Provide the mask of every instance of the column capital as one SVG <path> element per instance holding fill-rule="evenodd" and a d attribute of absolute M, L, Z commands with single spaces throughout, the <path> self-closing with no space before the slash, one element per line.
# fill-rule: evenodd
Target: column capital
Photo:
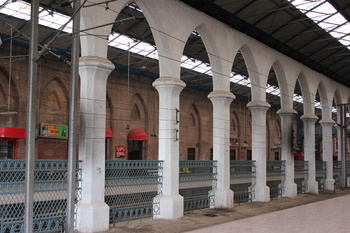
<path fill-rule="evenodd" d="M 225 98 L 232 99 L 232 100 L 236 98 L 236 96 L 229 91 L 221 90 L 214 90 L 216 91 L 212 91 L 208 96 L 209 99 L 216 98 Z"/>
<path fill-rule="evenodd" d="M 247 106 L 249 109 L 260 108 L 265 108 L 267 109 L 271 107 L 271 106 L 268 102 L 261 100 L 254 100 L 250 101 L 247 105 Z"/>
<path fill-rule="evenodd" d="M 327 118 L 323 119 L 321 119 L 319 123 L 323 126 L 323 125 L 326 126 L 328 125 L 333 126 L 335 124 L 334 120 Z"/>
<path fill-rule="evenodd" d="M 186 85 L 183 81 L 177 78 L 173 77 L 160 77 L 154 81 L 152 85 L 156 88 L 159 87 L 173 86 L 173 87 L 177 86 L 178 87 L 184 88 Z"/>
<path fill-rule="evenodd" d="M 316 115 L 312 114 L 307 114 L 309 115 L 304 115 L 300 117 L 301 120 L 305 122 L 315 122 L 319 119 L 318 118 Z"/>
<path fill-rule="evenodd" d="M 296 115 L 298 112 L 295 110 L 291 108 L 282 108 L 278 110 L 277 113 L 278 114 L 281 116 L 284 115 Z"/>
<path fill-rule="evenodd" d="M 85 56 L 79 58 L 79 67 L 95 67 L 108 70 L 110 71 L 114 70 L 115 67 L 113 63 L 107 59 L 105 58 L 94 56 Z"/>

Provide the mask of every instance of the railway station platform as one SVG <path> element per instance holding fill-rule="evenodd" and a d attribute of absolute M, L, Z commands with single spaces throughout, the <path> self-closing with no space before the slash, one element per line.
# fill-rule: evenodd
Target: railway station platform
<path fill-rule="evenodd" d="M 192 212 L 186 212 L 183 218 L 176 220 L 158 220 L 144 219 L 141 221 L 131 221 L 127 223 L 118 223 L 115 228 L 111 228 L 108 232 L 122 233 L 131 232 L 169 232 L 178 233 L 182 232 L 199 233 L 208 233 L 217 232 L 224 233 L 228 232 L 251 233 L 277 232 L 281 233 L 286 232 L 291 233 L 296 232 L 301 233 L 305 232 L 310 233 L 315 232 L 316 233 L 330 232 L 345 233 L 350 232 L 350 188 L 345 189 L 338 189 L 334 192 L 328 191 L 321 191 L 318 195 L 310 194 L 300 194 L 295 198 L 283 198 L 273 199 L 269 202 L 265 203 L 253 202 L 242 204 L 235 204 L 234 208 L 229 210 L 219 209 L 205 209 L 201 211 L 197 210 Z"/>
<path fill-rule="evenodd" d="M 273 233 L 290 232 L 303 233 L 327 233 L 331 232 L 344 233 L 350 232 L 350 195 L 343 196 L 305 205 L 295 207 L 283 210 L 239 220 L 202 229 L 191 231 L 191 233 L 205 233 L 219 232 L 221 233 L 236 232 L 245 233 L 243 232 L 256 233 L 260 233 L 264 232 Z"/>

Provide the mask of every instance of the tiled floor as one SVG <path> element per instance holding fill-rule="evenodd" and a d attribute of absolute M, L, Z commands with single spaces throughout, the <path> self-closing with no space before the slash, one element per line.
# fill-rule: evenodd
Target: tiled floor
<path fill-rule="evenodd" d="M 219 233 L 233 232 L 246 233 L 244 232 L 255 233 L 262 233 L 266 232 L 271 233 L 287 233 L 335 233 L 350 233 L 350 195 L 343 196 L 292 208 L 261 215 L 248 218 L 214 226 L 193 231 L 190 233 L 206 233 L 221 232 Z"/>

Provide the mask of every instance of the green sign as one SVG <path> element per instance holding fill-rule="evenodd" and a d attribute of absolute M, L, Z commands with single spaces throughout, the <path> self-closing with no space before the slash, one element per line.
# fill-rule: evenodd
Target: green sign
<path fill-rule="evenodd" d="M 68 126 L 56 125 L 41 123 L 40 128 L 40 136 L 46 138 L 67 139 L 68 135 Z"/>

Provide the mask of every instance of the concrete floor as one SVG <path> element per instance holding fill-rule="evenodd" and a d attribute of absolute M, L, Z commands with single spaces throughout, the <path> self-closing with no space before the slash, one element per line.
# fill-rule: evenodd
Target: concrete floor
<path fill-rule="evenodd" d="M 115 227 L 110 226 L 109 233 L 136 233 L 140 232 L 155 233 L 175 233 L 190 232 L 194 233 L 218 232 L 223 233 L 227 232 L 252 233 L 257 232 L 262 233 L 267 232 L 271 233 L 278 232 L 291 232 L 301 233 L 324 232 L 331 233 L 335 232 L 346 233 L 350 233 L 350 188 L 346 189 L 337 189 L 335 193 L 332 191 L 321 191 L 318 195 L 308 194 L 300 194 L 295 198 L 282 198 L 274 199 L 266 203 L 252 202 L 254 203 L 237 204 L 231 209 L 205 209 L 201 211 L 186 212 L 182 218 L 177 220 L 160 220 L 142 219 L 142 221 L 135 220 L 128 222 L 117 223 Z"/>
<path fill-rule="evenodd" d="M 350 195 L 346 195 L 344 196 L 330 199 L 305 205 L 295 207 L 284 210 L 274 212 L 218 225 L 213 226 L 189 232 L 194 233 L 207 233 L 218 232 L 222 233 L 235 232 L 243 233 L 247 232 L 252 233 L 259 233 L 263 232 L 274 233 L 288 232 L 303 233 L 329 233 L 333 232 L 342 233 L 346 233 L 350 232 Z"/>

